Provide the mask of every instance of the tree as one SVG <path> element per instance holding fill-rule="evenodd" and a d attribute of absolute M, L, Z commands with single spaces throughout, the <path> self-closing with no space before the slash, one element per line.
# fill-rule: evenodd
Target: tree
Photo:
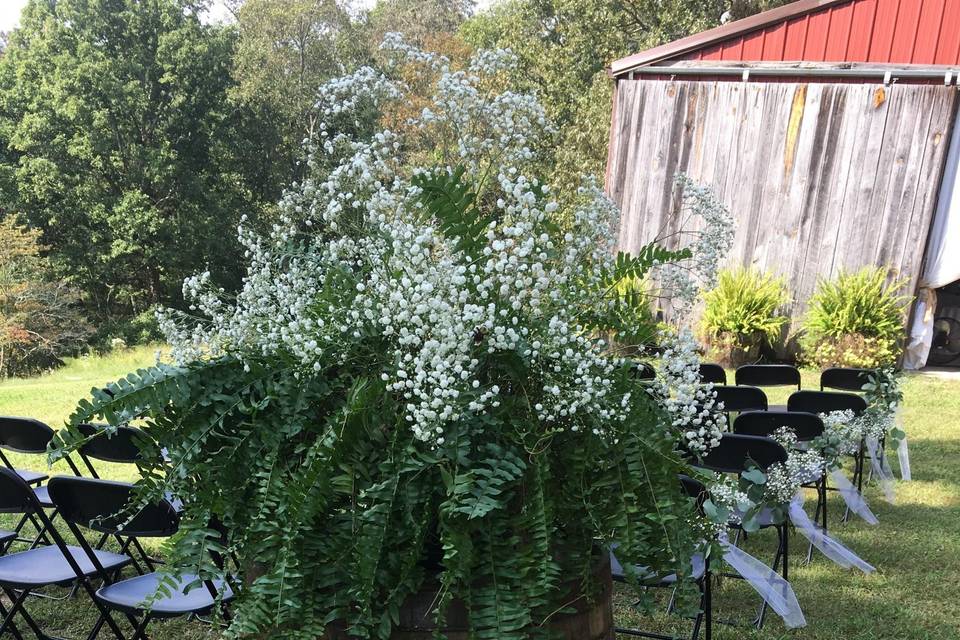
<path fill-rule="evenodd" d="M 659 0 L 507 0 L 472 18 L 461 28 L 461 34 L 472 45 L 483 48 L 507 47 L 519 56 L 520 65 L 513 79 L 521 88 L 537 92 L 559 130 L 555 154 L 549 161 L 552 184 L 568 194 L 573 194 L 582 174 L 600 176 L 605 165 L 612 85 L 604 70 L 617 58 L 719 25 L 721 16 L 728 8 L 739 18 L 786 0 L 737 0 L 731 5 L 725 0 L 678 0 L 670 2 Z"/>
<path fill-rule="evenodd" d="M 230 283 L 238 277 L 235 227 L 242 213 L 257 213 L 263 200 L 277 196 L 257 175 L 247 176 L 249 150 L 238 146 L 238 132 L 255 129 L 248 115 L 228 103 L 235 34 L 233 28 L 202 25 L 198 14 L 206 4 L 199 0 L 30 0 L 0 62 L 0 211 L 17 212 L 42 233 L 57 273 L 83 289 L 86 303 L 97 315 L 141 311 L 152 303 L 177 301 L 183 277 L 207 265 Z"/>
<path fill-rule="evenodd" d="M 317 90 L 323 82 L 353 66 L 365 56 L 365 43 L 345 8 L 333 0 L 246 0 L 237 9 L 239 36 L 234 68 L 237 84 L 233 92 L 240 102 L 261 115 L 258 121 L 266 127 L 259 135 L 270 136 L 277 142 L 271 147 L 276 153 L 265 162 L 272 165 L 280 184 L 287 184 L 299 174 L 298 163 L 302 158 L 302 141 L 312 133 L 315 119 L 313 108 L 317 100 Z"/>
<path fill-rule="evenodd" d="M 368 24 L 370 44 L 374 48 L 378 46 L 387 32 L 401 32 L 407 41 L 420 45 L 427 44 L 432 37 L 455 33 L 460 26 L 471 14 L 475 6 L 474 0 L 379 0 L 368 15 Z"/>
<path fill-rule="evenodd" d="M 48 261 L 40 256 L 39 232 L 19 226 L 12 216 L 0 219 L 0 377 L 32 373 L 59 363 L 61 356 L 80 347 L 91 333 L 91 329 L 79 312 L 78 293 L 62 281 L 51 279 Z"/>

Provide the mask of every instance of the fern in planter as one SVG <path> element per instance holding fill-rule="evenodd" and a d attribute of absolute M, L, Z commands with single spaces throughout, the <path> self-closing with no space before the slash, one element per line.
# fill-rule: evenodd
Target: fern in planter
<path fill-rule="evenodd" d="M 775 344 L 788 317 L 778 313 L 789 300 L 784 279 L 755 270 L 742 268 L 722 271 L 719 275 L 716 287 L 704 295 L 705 306 L 701 321 L 701 331 L 705 341 L 711 349 L 713 358 L 725 364 L 736 366 L 756 359 L 760 346 Z"/>
<path fill-rule="evenodd" d="M 804 334 L 800 339 L 803 359 L 818 367 L 841 366 L 876 368 L 894 363 L 899 355 L 899 345 L 903 335 L 905 310 L 910 297 L 897 294 L 906 284 L 904 280 L 887 281 L 888 270 L 877 267 L 867 267 L 855 272 L 841 272 L 833 281 L 821 280 L 809 301 L 808 310 L 803 323 Z"/>
<path fill-rule="evenodd" d="M 83 442 L 77 424 L 101 418 L 113 426 L 136 418 L 157 446 L 143 457 L 139 497 L 145 500 L 171 493 L 185 501 L 184 535 L 171 542 L 170 565 L 205 577 L 219 574 L 202 551 L 221 542 L 207 526 L 214 515 L 227 529 L 226 552 L 238 558 L 244 584 L 228 632 L 235 637 L 319 638 L 334 632 L 360 638 L 389 638 L 409 597 L 432 584 L 437 594 L 429 616 L 439 624 L 455 607 L 466 612 L 472 637 L 505 639 L 547 635 L 546 625 L 569 605 L 569 579 L 589 598 L 601 587 L 594 577 L 595 551 L 616 541 L 622 561 L 686 571 L 702 524 L 680 491 L 675 474 L 687 469 L 676 449 L 680 438 L 715 438 L 718 426 L 695 416 L 710 400 L 696 385 L 696 361 L 672 368 L 670 375 L 689 386 L 674 394 L 668 375 L 651 394 L 597 334 L 628 334 L 632 322 L 620 283 L 694 257 L 686 248 L 670 252 L 654 244 L 633 256 L 612 254 L 617 211 L 598 188 L 587 181 L 568 212 L 579 233 L 566 233 L 552 221 L 558 206 L 547 188 L 534 178 L 536 150 L 550 130 L 539 104 L 530 96 L 489 89 L 509 56 L 481 52 L 466 72 L 451 71 L 447 60 L 410 49 L 392 37 L 384 44 L 399 65 L 417 65 L 437 92 L 407 138 L 358 124 L 358 113 L 381 112 L 404 97 L 403 84 L 369 68 L 325 86 L 319 106 L 324 123 L 311 147 L 310 175 L 281 201 L 281 219 L 267 237 L 240 228 L 249 261 L 243 288 L 231 298 L 202 273 L 183 285 L 192 313 L 165 312 L 161 320 L 176 361 L 132 374 L 83 401 L 52 447 L 54 459 Z M 441 158 L 440 166 L 407 166 L 404 158 Z M 699 260 L 699 269 L 712 272 L 710 260 Z"/>

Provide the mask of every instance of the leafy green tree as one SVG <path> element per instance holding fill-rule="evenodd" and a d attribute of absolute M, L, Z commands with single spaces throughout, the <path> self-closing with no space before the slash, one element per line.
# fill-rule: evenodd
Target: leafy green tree
<path fill-rule="evenodd" d="M 573 194 L 582 174 L 601 176 L 605 164 L 611 105 L 612 83 L 604 71 L 617 58 L 719 25 L 721 16 L 729 10 L 734 17 L 742 17 L 785 2 L 781 0 L 737 0 L 732 4 L 724 0 L 677 0 L 670 2 L 659 0 L 506 0 L 469 20 L 461 29 L 462 36 L 472 45 L 483 48 L 507 47 L 519 56 L 520 65 L 513 81 L 523 89 L 536 91 L 559 130 L 555 155 L 549 162 L 553 168 L 552 183 L 563 192 Z"/>
<path fill-rule="evenodd" d="M 372 47 L 377 47 L 387 32 L 401 32 L 407 41 L 420 45 L 427 44 L 435 37 L 455 33 L 460 26 L 473 12 L 475 5 L 474 0 L 379 0 L 368 15 L 367 24 L 370 32 L 369 41 Z"/>
<path fill-rule="evenodd" d="M 61 356 L 79 348 L 91 333 L 91 328 L 81 314 L 78 302 L 78 292 L 62 281 L 51 278 L 49 262 L 41 256 L 42 247 L 39 241 L 40 232 L 19 226 L 11 215 L 0 219 L 0 378 L 11 375 L 29 374 L 59 364 Z"/>
<path fill-rule="evenodd" d="M 313 133 L 318 88 L 324 81 L 356 65 L 366 53 L 360 25 L 354 22 L 343 5 L 333 0 L 246 0 L 236 8 L 239 30 L 234 72 L 238 83 L 233 92 L 238 101 L 260 115 L 258 122 L 262 127 L 257 135 L 274 140 L 262 146 L 275 154 L 262 159 L 280 183 L 287 184 L 300 173 L 298 166 L 302 156 L 302 141 Z"/>
<path fill-rule="evenodd" d="M 229 282 L 236 281 L 238 257 L 235 228 L 241 214 L 257 212 L 262 201 L 277 197 L 268 180 L 249 170 L 257 156 L 241 144 L 243 132 L 258 130 L 251 116 L 227 102 L 236 32 L 232 28 L 202 24 L 199 15 L 206 3 L 198 0 L 31 0 L 22 12 L 21 27 L 12 33 L 0 66 L 0 211 L 20 213 L 34 228 L 41 229 L 58 274 L 83 288 L 88 306 L 98 315 L 137 312 L 156 302 L 176 302 L 184 276 L 206 266 Z"/>

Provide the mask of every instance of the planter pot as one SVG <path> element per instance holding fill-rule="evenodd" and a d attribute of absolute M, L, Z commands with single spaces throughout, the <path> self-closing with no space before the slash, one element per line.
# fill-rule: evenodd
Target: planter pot
<path fill-rule="evenodd" d="M 593 573 L 598 592 L 594 601 L 589 601 L 584 596 L 572 605 L 573 613 L 555 615 L 546 626 L 554 632 L 556 638 L 567 640 L 615 640 L 612 607 L 612 582 L 609 557 L 605 554 L 596 561 Z M 409 597 L 400 612 L 400 622 L 391 635 L 391 640 L 432 640 L 437 628 L 432 622 L 431 608 L 437 600 L 437 589 L 434 585 L 424 587 L 421 591 Z M 467 612 L 463 602 L 455 601 L 448 607 L 446 625 L 439 630 L 450 640 L 468 640 Z M 351 636 L 334 629 L 328 629 L 327 640 L 352 640 Z M 579 591 L 579 584 L 574 582 L 564 586 L 571 595 L 569 599 L 573 601 Z"/>

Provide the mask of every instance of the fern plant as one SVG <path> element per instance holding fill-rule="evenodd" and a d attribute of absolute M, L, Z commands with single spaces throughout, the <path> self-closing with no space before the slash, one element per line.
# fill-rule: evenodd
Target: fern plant
<path fill-rule="evenodd" d="M 705 305 L 701 321 L 701 331 L 705 340 L 716 353 L 716 358 L 722 362 L 736 364 L 736 353 L 749 353 L 764 344 L 774 344 L 788 318 L 779 312 L 789 300 L 784 279 L 752 269 L 739 268 L 720 272 L 716 287 L 704 295 Z"/>
<path fill-rule="evenodd" d="M 899 294 L 906 284 L 904 280 L 888 281 L 886 268 L 867 267 L 855 272 L 840 272 L 833 281 L 821 280 L 811 298 L 803 324 L 804 336 L 800 339 L 805 360 L 817 366 L 847 366 L 873 368 L 891 364 L 897 359 L 898 345 L 902 337 L 905 308 L 911 298 Z"/>
<path fill-rule="evenodd" d="M 172 344 L 176 365 L 160 365 L 130 375 L 85 399 L 52 445 L 54 459 L 84 442 L 76 425 L 96 419 L 116 425 L 135 419 L 154 443 L 142 458 L 138 497 L 144 501 L 171 494 L 184 501 L 183 534 L 170 543 L 170 568 L 209 577 L 220 575 L 204 553 L 211 546 L 236 559 L 243 584 L 228 628 L 230 637 L 389 639 L 411 594 L 434 593 L 429 617 L 439 628 L 452 610 L 465 611 L 470 637 L 503 640 L 550 636 L 550 622 L 569 605 L 570 583 L 588 599 L 599 591 L 593 567 L 614 541 L 621 561 L 686 573 L 699 534 L 692 504 L 680 493 L 677 472 L 690 471 L 677 450 L 678 428 L 663 396 L 651 393 L 597 335 L 619 329 L 624 321 L 619 283 L 686 254 L 651 246 L 635 256 L 612 255 L 614 210 L 599 188 L 587 188 L 571 218 L 578 221 L 578 234 L 565 233 L 552 220 L 557 206 L 548 189 L 523 171 L 530 168 L 531 127 L 543 117 L 535 99 L 513 94 L 485 94 L 478 79 L 435 64 L 428 69 L 443 69 L 433 111 L 417 126 L 457 132 L 448 152 L 461 155 L 457 166 L 406 167 L 400 154 L 431 136 L 398 140 L 388 131 L 353 140 L 338 134 L 316 144 L 309 178 L 285 195 L 278 224 L 265 237 L 241 228 L 249 262 L 243 288 L 230 298 L 202 273 L 184 284 L 192 313 L 166 313 L 160 322 Z M 324 88 L 320 111 L 351 123 L 351 110 L 402 95 L 387 76 L 364 70 Z M 496 73 L 496 58 L 483 53 L 470 73 Z M 393 42 L 404 60 L 422 63 L 425 57 Z M 214 517 L 226 527 L 225 542 L 208 525 Z"/>

